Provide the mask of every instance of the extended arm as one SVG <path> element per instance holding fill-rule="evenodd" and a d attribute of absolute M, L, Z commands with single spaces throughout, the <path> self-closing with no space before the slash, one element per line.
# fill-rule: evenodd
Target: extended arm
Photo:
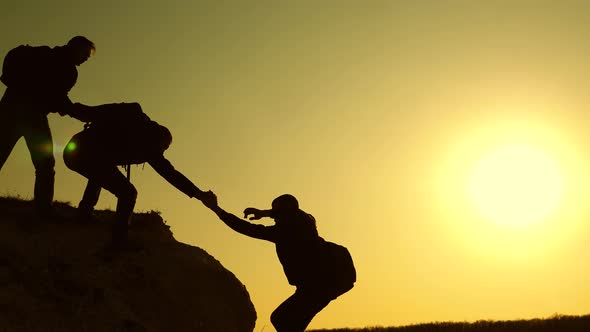
<path fill-rule="evenodd" d="M 192 198 L 194 197 L 200 200 L 206 199 L 206 193 L 201 190 L 194 184 L 185 176 L 174 168 L 172 164 L 161 154 L 159 157 L 153 158 L 148 162 L 154 169 L 160 175 L 176 188 L 188 196 Z"/>
<path fill-rule="evenodd" d="M 129 103 L 114 103 L 91 106 L 79 103 L 75 103 L 71 105 L 66 113 L 68 115 L 83 122 L 90 122 L 111 121 L 124 113 L 126 118 L 134 118 L 148 120 L 150 119 L 143 112 L 140 104 L 135 102 Z"/>
<path fill-rule="evenodd" d="M 233 214 L 227 212 L 221 208 L 217 204 L 216 200 L 215 198 L 211 205 L 207 205 L 225 224 L 233 230 L 239 233 L 255 238 L 269 241 L 274 242 L 275 240 L 275 226 L 268 226 L 253 224 L 241 219 Z"/>
<path fill-rule="evenodd" d="M 248 219 L 251 220 L 256 220 L 260 219 L 264 217 L 271 217 L 271 210 L 260 210 L 255 208 L 249 207 L 244 210 L 244 218 L 248 218 L 249 215 L 253 215 Z"/>
<path fill-rule="evenodd" d="M 96 110 L 91 106 L 86 105 L 79 103 L 75 103 L 70 106 L 68 110 L 64 115 L 68 115 L 82 122 L 88 123 L 94 121 L 97 116 Z"/>

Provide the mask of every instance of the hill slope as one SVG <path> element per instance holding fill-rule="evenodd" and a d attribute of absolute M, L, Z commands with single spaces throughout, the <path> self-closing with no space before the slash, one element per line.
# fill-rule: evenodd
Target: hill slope
<path fill-rule="evenodd" d="M 256 313 L 245 288 L 236 277 L 202 249 L 177 242 L 158 213 L 135 214 L 130 232 L 131 241 L 138 245 L 138 249 L 114 254 L 105 254 L 104 248 L 110 237 L 110 222 L 115 214 L 111 211 L 97 211 L 97 221 L 82 223 L 70 220 L 60 223 L 49 223 L 31 218 L 31 202 L 0 197 L 0 332 L 72 331 L 89 332 L 150 332 L 169 331 L 246 332 L 253 331 L 256 318 Z M 56 204 L 63 215 L 72 215 L 75 209 L 65 204 Z"/>

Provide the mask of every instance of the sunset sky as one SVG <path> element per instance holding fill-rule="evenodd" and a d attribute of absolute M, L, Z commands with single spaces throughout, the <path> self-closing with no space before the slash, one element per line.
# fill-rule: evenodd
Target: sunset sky
<path fill-rule="evenodd" d="M 0 55 L 20 44 L 60 46 L 76 35 L 84 35 L 96 43 L 96 54 L 79 68 L 79 81 L 70 94 L 72 100 L 90 105 L 138 101 L 150 117 L 170 129 L 175 140 L 165 155 L 183 173 L 204 190 L 214 190 L 222 207 L 239 216 L 245 207 L 269 208 L 271 200 L 284 192 L 296 195 L 302 208 L 316 217 L 320 236 L 350 248 L 359 275 L 356 287 L 331 304 L 312 321 L 310 328 L 383 326 L 447 320 L 509 319 L 590 313 L 590 90 L 590 1 L 428 1 L 316 0 L 270 1 L 125 1 L 7 0 L 0 3 Z M 146 165 L 132 168 L 132 180 L 139 192 L 136 211 L 160 210 L 177 240 L 205 249 L 245 283 L 258 314 L 257 331 L 271 331 L 270 312 L 295 290 L 288 285 L 271 243 L 248 238 L 230 230 L 197 200 L 189 200 Z M 78 204 L 87 180 L 65 167 L 60 151 L 71 136 L 82 129 L 82 122 L 54 114 L 49 116 L 56 148 L 56 200 Z M 0 174 L 0 194 L 32 198 L 34 171 L 25 143 L 21 139 Z M 115 208 L 116 199 L 104 191 L 98 208 Z"/>

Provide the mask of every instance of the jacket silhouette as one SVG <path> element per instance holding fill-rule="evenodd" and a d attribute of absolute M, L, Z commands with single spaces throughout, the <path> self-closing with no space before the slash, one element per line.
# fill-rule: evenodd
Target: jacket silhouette
<path fill-rule="evenodd" d="M 40 216 L 57 217 L 52 206 L 54 190 L 54 173 L 55 160 L 53 154 L 53 141 L 47 117 L 49 113 L 56 112 L 63 116 L 69 114 L 72 103 L 67 95 L 76 82 L 78 74 L 76 67 L 86 61 L 95 50 L 94 44 L 84 37 L 78 36 L 71 39 L 66 45 L 54 47 L 21 45 L 9 51 L 4 60 L 0 81 L 7 87 L 0 102 L 0 170 L 6 161 L 18 140 L 24 136 L 35 170 L 34 200 L 36 211 Z"/>
<path fill-rule="evenodd" d="M 191 198 L 206 199 L 208 194 L 202 191 L 180 172 L 165 158 L 164 153 L 172 142 L 172 135 L 168 129 L 149 119 L 138 103 L 120 103 L 116 104 L 107 104 L 94 107 L 76 104 L 72 112 L 89 123 L 83 131 L 75 134 L 66 146 L 63 155 L 66 166 L 87 178 L 88 182 L 82 199 L 78 207 L 79 219 L 90 218 L 93 210 L 99 198 L 101 188 L 108 190 L 118 198 L 115 223 L 113 229 L 113 241 L 115 245 L 123 245 L 127 240 L 128 226 L 136 201 L 137 191 L 129 179 L 125 177 L 117 167 L 125 165 L 147 163 L 160 175 L 176 188 Z"/>
<path fill-rule="evenodd" d="M 297 287 L 295 293 L 280 305 L 271 315 L 271 321 L 277 332 L 303 332 L 315 315 L 328 305 L 334 299 L 353 288 L 356 275 L 348 251 L 344 249 L 348 258 L 352 276 L 339 275 L 339 271 L 333 271 L 328 250 L 333 244 L 319 236 L 313 216 L 301 210 L 295 197 L 286 193 L 273 200 L 271 210 L 260 210 L 248 207 L 244 212 L 245 216 L 253 215 L 252 219 L 259 219 L 263 217 L 269 217 L 275 219 L 275 225 L 269 226 L 260 225 L 251 223 L 221 209 L 217 204 L 208 205 L 219 217 L 222 221 L 232 229 L 242 234 L 255 238 L 269 241 L 275 244 L 277 255 L 289 283 Z"/>

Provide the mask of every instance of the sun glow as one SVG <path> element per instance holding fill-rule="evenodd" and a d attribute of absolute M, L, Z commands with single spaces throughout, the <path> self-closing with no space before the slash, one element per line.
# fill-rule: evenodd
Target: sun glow
<path fill-rule="evenodd" d="M 587 169 L 588 162 L 575 143 L 574 136 L 558 127 L 549 127 L 549 121 L 535 121 L 531 118 L 521 121 L 515 119 L 490 121 L 484 125 L 474 126 L 450 136 L 448 141 L 443 143 L 446 148 L 439 164 L 433 170 L 436 174 L 432 188 L 435 199 L 435 212 L 450 239 L 461 248 L 466 249 L 478 259 L 483 255 L 487 258 L 501 263 L 509 260 L 513 262 L 539 261 L 558 252 L 585 223 L 589 209 L 587 203 L 590 185 Z"/>
<path fill-rule="evenodd" d="M 560 204 L 564 190 L 564 181 L 562 173 L 555 159 L 548 155 L 541 149 L 528 145 L 506 145 L 489 152 L 482 157 L 477 163 L 469 176 L 467 186 L 467 194 L 470 200 L 482 217 L 499 224 L 514 226 L 524 226 L 540 221 L 551 214 Z"/>

